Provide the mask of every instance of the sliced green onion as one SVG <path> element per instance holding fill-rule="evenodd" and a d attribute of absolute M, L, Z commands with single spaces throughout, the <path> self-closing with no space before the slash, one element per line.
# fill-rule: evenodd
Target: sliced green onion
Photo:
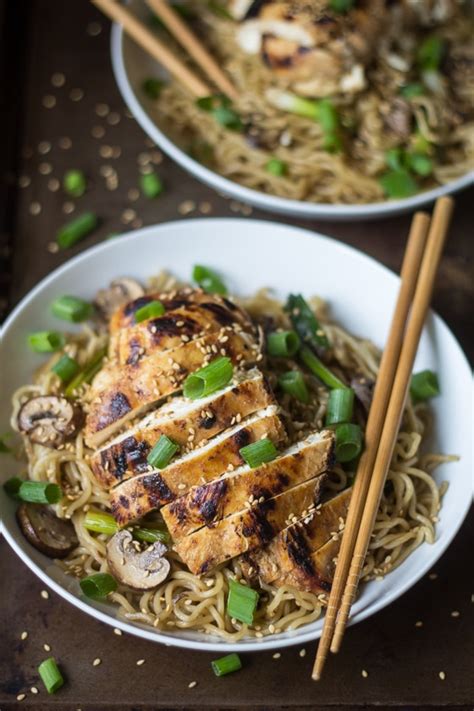
<path fill-rule="evenodd" d="M 388 167 L 394 170 L 398 170 L 403 168 L 404 158 L 404 152 L 401 148 L 398 147 L 387 150 L 385 154 L 385 161 Z"/>
<path fill-rule="evenodd" d="M 418 192 L 418 185 L 414 179 L 406 169 L 398 169 L 387 173 L 380 178 L 380 183 L 386 195 L 391 198 L 403 198 L 408 197 Z"/>
<path fill-rule="evenodd" d="M 166 530 L 158 528 L 148 528 L 141 527 L 132 530 L 133 535 L 135 539 L 148 543 L 153 543 L 158 541 L 164 543 L 170 543 L 170 534 Z"/>
<path fill-rule="evenodd" d="M 272 441 L 268 437 L 257 441 L 240 449 L 239 453 L 247 464 L 252 468 L 255 468 L 263 464 L 274 460 L 278 456 L 278 451 Z"/>
<path fill-rule="evenodd" d="M 285 307 L 290 316 L 293 326 L 303 342 L 309 343 L 315 350 L 329 348 L 329 342 L 320 324 L 309 305 L 301 294 L 294 295 L 290 294 Z"/>
<path fill-rule="evenodd" d="M 42 353 L 53 352 L 62 348 L 65 342 L 64 336 L 60 333 L 55 331 L 42 331 L 29 334 L 28 339 L 28 344 L 31 350 L 35 352 Z"/>
<path fill-rule="evenodd" d="M 309 99 L 305 99 L 290 92 L 285 91 L 272 87 L 266 90 L 266 97 L 269 103 L 276 108 L 314 120 L 319 120 L 319 102 Z"/>
<path fill-rule="evenodd" d="M 429 140 L 424 136 L 421 132 L 417 131 L 412 138 L 412 144 L 414 152 L 419 153 L 426 155 L 430 155 L 432 153 L 433 147 Z"/>
<path fill-rule="evenodd" d="M 259 596 L 258 592 L 247 586 L 230 579 L 229 582 L 229 592 L 227 602 L 227 613 L 230 617 L 250 625 L 253 621 L 254 613 L 258 602 Z"/>
<path fill-rule="evenodd" d="M 418 65 L 422 71 L 437 71 L 441 62 L 445 48 L 445 41 L 439 37 L 432 35 L 424 40 L 418 49 L 417 56 Z"/>
<path fill-rule="evenodd" d="M 419 153 L 408 153 L 407 156 L 411 169 L 420 176 L 425 177 L 429 175 L 433 172 L 433 163 L 431 159 L 426 155 Z"/>
<path fill-rule="evenodd" d="M 12 477 L 5 482 L 3 486 L 4 490 L 8 496 L 12 498 L 19 499 L 19 492 L 20 488 L 24 481 L 18 477 Z"/>
<path fill-rule="evenodd" d="M 70 357 L 65 353 L 55 364 L 52 368 L 52 371 L 57 374 L 63 383 L 69 382 L 79 371 L 80 367 L 76 360 Z"/>
<path fill-rule="evenodd" d="M 325 366 L 323 362 L 313 353 L 309 347 L 303 346 L 301 349 L 299 354 L 302 361 L 317 378 L 324 384 L 331 389 L 342 388 L 346 388 L 347 386 Z"/>
<path fill-rule="evenodd" d="M 233 376 L 233 366 L 229 357 L 219 357 L 204 367 L 189 375 L 184 382 L 183 387 L 183 392 L 186 397 L 193 400 L 205 397 L 223 388 L 229 383 Z"/>
<path fill-rule="evenodd" d="M 10 447 L 7 444 L 5 440 L 10 439 L 12 435 L 11 433 L 7 433 L 1 436 L 0 437 L 0 453 L 9 453 L 12 451 Z"/>
<path fill-rule="evenodd" d="M 157 300 L 153 300 L 144 306 L 138 309 L 135 313 L 134 317 L 137 324 L 141 322 L 152 318 L 156 318 L 162 316 L 165 312 L 165 308 L 161 301 Z"/>
<path fill-rule="evenodd" d="M 335 428 L 336 442 L 335 448 L 336 458 L 341 463 L 350 461 L 356 458 L 360 453 L 362 449 L 363 441 L 362 431 L 359 425 L 348 423 L 340 424 Z"/>
<path fill-rule="evenodd" d="M 323 147 L 330 152 L 335 152 L 341 149 L 342 143 L 339 134 L 338 136 L 339 126 L 339 119 L 338 114 L 334 105 L 329 99 L 321 99 L 319 102 L 319 111 L 318 120 L 322 128 L 324 136 L 324 140 Z"/>
<path fill-rule="evenodd" d="M 77 323 L 89 319 L 93 312 L 93 308 L 91 304 L 77 297 L 68 295 L 64 295 L 55 300 L 51 306 L 52 313 L 57 318 Z"/>
<path fill-rule="evenodd" d="M 293 370 L 282 374 L 278 379 L 278 383 L 282 390 L 301 402 L 305 403 L 305 404 L 309 402 L 309 394 L 302 373 L 298 370 Z"/>
<path fill-rule="evenodd" d="M 278 177 L 286 175 L 287 169 L 287 164 L 283 161 L 279 159 L 274 157 L 272 158 L 266 163 L 265 168 L 266 171 L 271 174 Z"/>
<path fill-rule="evenodd" d="M 104 348 L 99 351 L 85 368 L 77 374 L 75 378 L 69 383 L 65 391 L 66 396 L 72 396 L 77 389 L 82 385 L 91 382 L 93 378 L 102 367 L 102 363 L 108 349 Z"/>
<path fill-rule="evenodd" d="M 208 0 L 207 5 L 208 9 L 215 15 L 224 19 L 233 20 L 233 17 L 221 3 L 216 0 Z"/>
<path fill-rule="evenodd" d="M 101 599 L 106 597 L 109 593 L 114 592 L 117 588 L 117 582 L 110 574 L 104 573 L 97 573 L 84 578 L 79 583 L 82 591 L 86 597 L 93 599 Z"/>
<path fill-rule="evenodd" d="M 160 178 L 155 172 L 142 175 L 140 179 L 140 184 L 142 192 L 148 199 L 153 199 L 160 195 L 163 191 L 164 187 L 162 182 Z"/>
<path fill-rule="evenodd" d="M 217 122 L 224 127 L 230 130 L 235 131 L 241 131 L 243 127 L 242 121 L 239 115 L 234 110 L 229 107 L 220 106 L 213 109 L 211 113 Z"/>
<path fill-rule="evenodd" d="M 417 97 L 422 95 L 426 92 L 424 86 L 420 83 L 411 83 L 406 85 L 405 85 L 400 88 L 400 93 L 404 98 L 409 99 Z"/>
<path fill-rule="evenodd" d="M 98 219 L 94 212 L 86 212 L 81 215 L 60 228 L 57 234 L 57 242 L 60 248 L 70 248 L 93 231 L 98 226 Z"/>
<path fill-rule="evenodd" d="M 223 676 L 241 669 L 242 665 L 240 658 L 237 653 L 232 653 L 211 662 L 211 666 L 213 671 L 216 676 Z"/>
<path fill-rule="evenodd" d="M 142 89 L 146 96 L 152 100 L 157 100 L 159 97 L 163 88 L 167 84 L 163 81 L 155 78 L 149 78 L 144 81 L 142 85 Z"/>
<path fill-rule="evenodd" d="M 276 357 L 291 357 L 298 351 L 300 344 L 300 340 L 298 334 L 294 331 L 278 331 L 267 334 L 267 350 L 270 355 Z"/>
<path fill-rule="evenodd" d="M 349 388 L 338 388 L 331 390 L 327 404 L 326 419 L 326 426 L 350 422 L 353 414 L 354 394 L 353 390 Z"/>
<path fill-rule="evenodd" d="M 56 663 L 55 659 L 52 657 L 43 661 L 38 668 L 38 672 L 46 689 L 49 694 L 54 694 L 64 685 L 64 679 Z"/>
<path fill-rule="evenodd" d="M 22 482 L 18 492 L 18 496 L 22 501 L 41 504 L 54 504 L 59 502 L 62 496 L 62 491 L 59 485 L 53 483 L 27 480 Z"/>
<path fill-rule="evenodd" d="M 340 13 L 344 13 L 349 11 L 354 5 L 355 0 L 329 0 L 329 7 L 334 11 Z"/>
<path fill-rule="evenodd" d="M 148 455 L 147 458 L 148 463 L 154 468 L 161 469 L 165 468 L 179 449 L 178 445 L 165 435 L 161 435 L 159 440 L 154 446 Z"/>
<path fill-rule="evenodd" d="M 216 293 L 222 295 L 227 295 L 227 289 L 224 283 L 216 272 L 209 268 L 202 265 L 195 265 L 193 269 L 192 279 L 207 293 Z"/>
<path fill-rule="evenodd" d="M 416 402 L 426 400 L 439 395 L 440 391 L 438 377 L 436 373 L 430 370 L 424 370 L 412 376 L 410 387 L 410 392 L 412 399 Z"/>
<path fill-rule="evenodd" d="M 86 179 L 84 173 L 78 170 L 70 170 L 65 173 L 63 180 L 63 187 L 66 193 L 76 198 L 81 197 L 84 193 L 86 189 Z"/>
<path fill-rule="evenodd" d="M 93 532 L 104 534 L 110 536 L 114 535 L 118 530 L 118 526 L 112 514 L 96 510 L 89 509 L 86 513 L 83 524 L 86 529 Z"/>

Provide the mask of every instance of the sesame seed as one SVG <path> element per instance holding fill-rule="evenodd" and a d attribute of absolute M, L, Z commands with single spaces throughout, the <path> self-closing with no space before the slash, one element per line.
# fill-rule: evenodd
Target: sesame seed
<path fill-rule="evenodd" d="M 84 96 L 84 92 L 82 89 L 78 88 L 74 88 L 70 91 L 69 96 L 72 101 L 77 102 L 81 100 Z"/>
<path fill-rule="evenodd" d="M 194 201 L 190 200 L 186 200 L 181 203 L 178 207 L 178 212 L 183 215 L 189 214 L 190 212 L 194 211 L 196 207 L 196 203 Z"/>
<path fill-rule="evenodd" d="M 28 632 L 27 631 L 23 631 L 21 634 L 20 639 L 22 640 L 26 640 L 28 636 Z"/>
<path fill-rule="evenodd" d="M 114 634 L 119 635 L 117 636 L 122 636 L 123 632 L 118 628 L 114 628 Z"/>
<path fill-rule="evenodd" d="M 102 660 L 99 658 L 95 658 L 93 661 L 92 665 L 95 667 L 100 665 Z"/>
<path fill-rule="evenodd" d="M 97 36 L 101 33 L 102 29 L 101 23 L 97 22 L 90 22 L 87 26 L 86 31 L 89 36 L 93 37 Z"/>
<path fill-rule="evenodd" d="M 446 677 L 446 675 L 444 671 L 440 671 L 439 674 L 439 678 L 444 681 Z"/>
<path fill-rule="evenodd" d="M 106 118 L 107 122 L 111 125 L 116 125 L 120 122 L 121 118 L 119 113 L 115 112 L 111 112 Z"/>
<path fill-rule="evenodd" d="M 51 242 L 49 243 L 48 244 L 47 249 L 50 253 L 54 254 L 58 252 L 59 250 L 59 245 L 55 242 Z"/>
<path fill-rule="evenodd" d="M 127 196 L 130 201 L 135 201 L 139 199 L 140 194 L 138 189 L 134 188 L 133 188 L 128 191 Z"/>
<path fill-rule="evenodd" d="M 415 627 L 420 628 L 423 626 L 423 622 L 420 620 L 415 623 Z"/>
<path fill-rule="evenodd" d="M 438 578 L 438 576 L 436 573 L 432 573 L 428 575 L 430 580 L 434 580 Z"/>
<path fill-rule="evenodd" d="M 46 652 L 50 652 L 51 651 L 51 647 L 50 645 L 45 643 L 44 645 L 43 643 L 43 648 Z"/>
<path fill-rule="evenodd" d="M 368 677 L 368 673 L 364 668 L 361 673 L 362 675 L 362 677 L 366 678 Z"/>
<path fill-rule="evenodd" d="M 69 150 L 72 146 L 72 140 L 68 137 L 60 137 L 58 141 L 58 143 L 59 147 L 63 150 Z"/>
<path fill-rule="evenodd" d="M 92 127 L 91 132 L 92 137 L 98 139 L 103 138 L 105 135 L 105 128 L 99 125 L 96 125 Z"/>
<path fill-rule="evenodd" d="M 62 73 L 57 72 L 52 75 L 50 80 L 52 85 L 53 86 L 57 88 L 62 87 L 65 83 L 66 79 L 64 74 Z"/>
<path fill-rule="evenodd" d="M 42 590 L 40 594 L 43 599 L 49 599 L 49 594 L 47 590 Z"/>
<path fill-rule="evenodd" d="M 95 113 L 100 117 L 105 117 L 109 114 L 110 110 L 108 105 L 104 103 L 98 103 L 95 108 Z"/>
<path fill-rule="evenodd" d="M 145 663 L 145 659 L 140 659 L 138 660 L 137 660 L 136 664 L 137 666 L 141 666 Z"/>
<path fill-rule="evenodd" d="M 51 163 L 43 162 L 39 164 L 38 169 L 41 175 L 47 175 L 51 173 L 52 171 L 52 167 Z"/>
<path fill-rule="evenodd" d="M 52 147 L 50 142 L 46 141 L 41 141 L 38 145 L 38 152 L 43 155 L 44 155 L 50 152 Z"/>
<path fill-rule="evenodd" d="M 36 201 L 35 201 L 30 204 L 29 209 L 30 214 L 34 216 L 40 214 L 42 208 L 40 203 Z"/>
<path fill-rule="evenodd" d="M 188 688 L 193 688 L 197 686 L 197 681 L 192 681 L 188 684 Z"/>
<path fill-rule="evenodd" d="M 25 699 L 26 698 L 26 694 L 25 693 L 21 693 L 16 696 L 17 701 L 21 701 Z"/>
<path fill-rule="evenodd" d="M 39 693 L 39 691 L 37 687 L 33 686 L 30 690 L 32 694 L 36 694 L 35 695 Z"/>
<path fill-rule="evenodd" d="M 42 102 L 43 107 L 50 109 L 53 108 L 56 104 L 56 98 L 52 95 L 48 94 L 43 97 Z"/>
<path fill-rule="evenodd" d="M 263 638 L 263 633 L 259 631 L 258 630 L 255 634 L 256 637 L 259 638 Z"/>
<path fill-rule="evenodd" d="M 304 648 L 300 650 L 299 655 L 302 658 L 306 656 L 306 648 L 305 650 Z"/>
<path fill-rule="evenodd" d="M 20 188 L 24 188 L 28 187 L 31 183 L 31 179 L 28 175 L 23 175 L 18 178 L 18 185 Z"/>
<path fill-rule="evenodd" d="M 273 654 L 273 659 L 280 659 L 281 655 L 281 653 L 277 653 Z"/>
<path fill-rule="evenodd" d="M 67 201 L 63 204 L 62 209 L 62 211 L 66 214 L 70 214 L 75 211 L 75 206 L 73 202 L 71 201 Z"/>
<path fill-rule="evenodd" d="M 203 214 L 210 214 L 212 210 L 212 204 L 206 201 L 204 201 L 199 203 L 199 207 L 198 208 L 200 213 Z"/>
<path fill-rule="evenodd" d="M 60 187 L 60 183 L 58 179 L 56 178 L 52 178 L 48 181 L 47 185 L 48 189 L 52 192 L 54 192 L 58 191 Z"/>
<path fill-rule="evenodd" d="M 455 610 L 451 612 L 451 617 L 456 618 L 460 616 L 460 612 L 456 610 Z"/>

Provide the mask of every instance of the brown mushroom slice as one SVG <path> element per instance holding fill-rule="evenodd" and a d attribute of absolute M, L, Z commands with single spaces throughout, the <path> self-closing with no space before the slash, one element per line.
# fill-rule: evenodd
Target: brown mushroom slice
<path fill-rule="evenodd" d="M 19 411 L 17 420 L 19 430 L 26 435 L 33 442 L 54 448 L 62 444 L 76 433 L 83 421 L 82 411 L 79 406 L 65 398 L 51 395 L 33 397 L 24 404 Z"/>
<path fill-rule="evenodd" d="M 105 320 L 109 320 L 112 315 L 119 307 L 144 295 L 145 291 L 140 283 L 134 279 L 126 277 L 122 277 L 112 281 L 108 288 L 102 289 L 97 292 L 94 303 L 98 310 Z"/>
<path fill-rule="evenodd" d="M 114 535 L 107 544 L 107 559 L 109 567 L 116 580 L 131 588 L 139 590 L 146 590 L 154 588 L 166 579 L 170 571 L 170 563 L 164 556 L 167 549 L 162 543 L 156 542 L 141 552 L 137 543 L 133 541 L 132 534 L 126 530 L 122 530 Z"/>
<path fill-rule="evenodd" d="M 26 539 L 38 550 L 51 558 L 64 558 L 79 544 L 73 525 L 70 521 L 58 518 L 50 508 L 42 504 L 22 503 L 17 510 L 16 514 L 18 523 Z"/>

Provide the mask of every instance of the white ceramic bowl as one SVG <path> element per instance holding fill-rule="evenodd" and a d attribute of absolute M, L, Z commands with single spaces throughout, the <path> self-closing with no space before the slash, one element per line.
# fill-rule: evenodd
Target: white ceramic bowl
<path fill-rule="evenodd" d="M 184 279 L 189 278 L 194 263 L 203 263 L 220 270 L 233 293 L 248 294 L 263 286 L 274 286 L 282 299 L 291 291 L 300 291 L 307 296 L 317 293 L 329 301 L 333 315 L 352 332 L 369 337 L 381 347 L 385 340 L 399 282 L 397 277 L 372 259 L 336 241 L 307 231 L 269 222 L 233 219 L 198 219 L 170 223 L 138 230 L 85 251 L 49 275 L 18 305 L 5 324 L 2 351 L 2 407 L 0 433 L 8 430 L 9 402 L 14 389 L 28 381 L 42 357 L 27 350 L 26 337 L 31 330 L 58 328 L 58 322 L 51 316 L 49 307 L 54 298 L 67 292 L 90 300 L 97 290 L 117 276 L 126 275 L 143 279 L 165 267 Z M 431 313 L 420 346 L 415 369 L 430 367 L 439 373 L 442 395 L 433 401 L 437 421 L 433 445 L 438 451 L 460 454 L 462 460 L 436 469 L 436 479 L 450 481 L 437 526 L 437 541 L 432 545 L 423 545 L 398 568 L 382 581 L 365 584 L 355 605 L 352 622 L 360 621 L 392 602 L 415 583 L 436 561 L 452 540 L 463 520 L 471 499 L 471 431 L 470 369 L 456 340 L 442 320 Z M 308 642 L 321 634 L 322 619 L 293 632 L 228 645 L 203 634 L 180 632 L 166 633 L 117 619 L 115 606 L 81 600 L 77 581 L 65 575 L 52 562 L 30 546 L 20 532 L 15 520 L 15 505 L 0 488 L 0 502 L 5 537 L 23 561 L 46 583 L 67 600 L 90 615 L 130 633 L 163 643 L 202 650 L 234 651 L 264 650 Z M 2 478 L 10 477 L 20 466 L 2 456 Z"/>
<path fill-rule="evenodd" d="M 111 47 L 112 63 L 117 83 L 124 99 L 131 112 L 145 132 L 160 148 L 182 167 L 198 179 L 224 194 L 228 196 L 268 211 L 308 219 L 332 220 L 371 219 L 397 214 L 414 210 L 433 201 L 441 196 L 461 190 L 473 182 L 473 172 L 444 185 L 418 194 L 406 199 L 380 202 L 362 205 L 328 204 L 300 201 L 274 196 L 246 187 L 224 177 L 201 164 L 188 155 L 185 150 L 172 140 L 158 125 L 159 117 L 152 103 L 144 94 L 142 88 L 143 80 L 151 76 L 165 76 L 164 70 L 124 33 L 120 25 L 115 24 L 112 30 Z M 149 11 L 142 0 L 131 0 L 130 4 L 133 13 L 145 20 L 149 17 Z"/>

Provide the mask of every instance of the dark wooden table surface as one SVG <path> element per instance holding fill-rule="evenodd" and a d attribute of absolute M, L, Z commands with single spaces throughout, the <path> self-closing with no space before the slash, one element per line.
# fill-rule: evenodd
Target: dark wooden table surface
<path fill-rule="evenodd" d="M 44 587 L 0 540 L 0 710 L 18 708 L 94 711 L 167 708 L 354 709 L 367 706 L 417 708 L 472 708 L 474 700 L 473 666 L 474 650 L 473 628 L 472 543 L 474 518 L 471 514 L 453 544 L 432 572 L 394 604 L 349 631 L 339 658 L 331 660 L 323 681 L 316 685 L 309 680 L 314 645 L 307 645 L 306 656 L 300 657 L 300 648 L 285 649 L 276 661 L 270 653 L 244 655 L 244 671 L 219 680 L 210 671 L 210 655 L 167 648 L 131 637 L 114 635 L 111 629 L 72 608 L 53 593 L 45 600 L 40 593 Z M 109 26 L 85 0 L 4 0 L 0 3 L 2 104 L 2 185 L 0 197 L 1 307 L 6 313 L 33 285 L 68 258 L 117 231 L 183 217 L 183 202 L 193 217 L 210 211 L 217 216 L 241 214 L 242 207 L 221 197 L 189 176 L 154 149 L 134 120 L 128 116 L 113 79 L 109 56 Z M 473 249 L 472 193 L 458 195 L 456 214 L 437 281 L 434 303 L 472 359 Z M 377 222 L 329 224 L 316 222 L 306 225 L 359 248 L 396 271 L 399 267 L 409 220 L 407 216 Z M 71 216 L 89 208 L 102 217 L 98 232 L 66 253 L 49 251 L 58 227 Z M 49 644 L 69 680 L 59 694 L 49 698 L 38 681 L 36 666 L 47 655 L 42 645 Z M 151 161 L 166 183 L 166 193 L 157 201 L 134 200 L 140 166 Z M 79 201 L 70 201 L 57 186 L 66 169 L 80 168 L 88 175 L 89 191 Z M 104 179 L 104 166 L 111 166 L 118 176 L 117 185 Z M 100 667 L 91 665 L 96 656 L 102 659 Z M 32 685 L 41 689 L 38 696 L 30 691 Z M 190 690 L 187 685 L 195 679 L 199 684 Z M 146 659 L 144 666 L 135 666 L 140 658 Z M 255 211 L 253 217 L 270 218 Z M 18 702 L 16 696 L 25 693 L 26 698 Z"/>

